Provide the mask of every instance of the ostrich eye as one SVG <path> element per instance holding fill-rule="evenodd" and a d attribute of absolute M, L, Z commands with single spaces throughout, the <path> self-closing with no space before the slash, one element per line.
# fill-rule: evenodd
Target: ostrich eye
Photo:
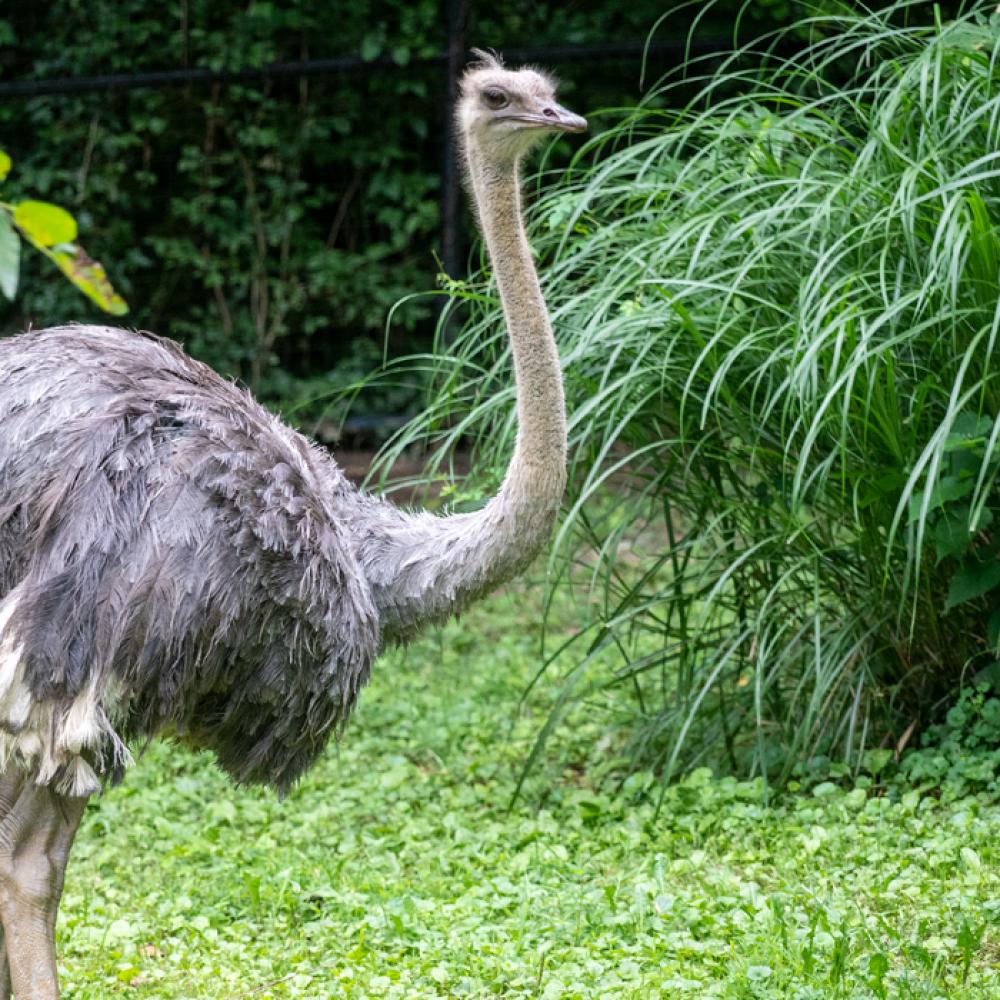
<path fill-rule="evenodd" d="M 496 88 L 492 88 L 484 91 L 482 96 L 485 104 L 491 109 L 498 110 L 504 107 L 509 103 L 509 99 L 504 91 Z"/>

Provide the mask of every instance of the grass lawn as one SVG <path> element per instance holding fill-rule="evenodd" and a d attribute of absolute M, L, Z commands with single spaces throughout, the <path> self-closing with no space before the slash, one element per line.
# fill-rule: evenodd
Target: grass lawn
<path fill-rule="evenodd" d="M 622 790 L 593 788 L 585 765 L 613 753 L 603 709 L 581 710 L 552 747 L 547 796 L 533 783 L 528 802 L 507 810 L 515 778 L 547 708 L 544 698 L 519 711 L 519 693 L 537 664 L 536 595 L 516 591 L 498 596 L 456 624 L 382 660 L 347 736 L 283 803 L 264 791 L 233 789 L 206 757 L 154 743 L 122 785 L 92 805 L 70 865 L 60 923 L 60 964 L 67 998 L 410 997 L 861 998 L 1000 997 L 996 960 L 1000 943 L 1000 804 L 969 799 L 947 804 L 915 794 L 880 797 L 827 784 L 765 806 L 761 785 L 696 775 L 668 795 L 660 814 L 641 774 Z"/>

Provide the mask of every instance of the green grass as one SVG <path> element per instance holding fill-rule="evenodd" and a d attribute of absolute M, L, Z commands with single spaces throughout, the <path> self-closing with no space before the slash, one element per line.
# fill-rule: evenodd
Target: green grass
<path fill-rule="evenodd" d="M 566 511 L 550 561 L 555 586 L 591 589 L 588 629 L 573 646 L 584 670 L 597 652 L 608 666 L 596 685 L 616 688 L 621 711 L 630 714 L 635 765 L 675 775 L 702 764 L 780 784 L 819 754 L 857 765 L 867 748 L 892 745 L 940 717 L 962 683 L 1000 659 L 1000 88 L 1000 16 L 992 5 L 970 4 L 961 20 L 941 21 L 927 4 L 902 1 L 859 13 L 809 19 L 765 60 L 760 51 L 691 61 L 654 87 L 638 110 L 596 116 L 601 127 L 561 177 L 541 174 L 528 220 L 563 361 L 569 411 L 571 467 Z M 464 323 L 444 323 L 436 357 L 401 362 L 419 371 L 434 367 L 433 391 L 420 418 L 401 432 L 386 458 L 422 440 L 440 468 L 462 438 L 479 447 L 479 489 L 491 491 L 511 449 L 515 428 L 507 340 L 488 271 L 451 290 Z M 567 697 L 591 696 L 596 688 L 578 683 Z"/>
<path fill-rule="evenodd" d="M 546 677 L 526 704 L 519 696 L 538 666 L 538 591 L 502 593 L 457 623 L 382 661 L 345 738 L 283 803 L 262 791 L 231 788 L 207 757 L 154 743 L 123 784 L 92 805 L 74 851 L 60 921 L 60 964 L 67 998 L 403 997 L 692 998 L 989 998 L 1000 993 L 995 961 L 1000 939 L 1000 806 L 985 799 L 873 793 L 826 784 L 767 806 L 763 784 L 695 775 L 661 795 L 649 773 L 615 781 L 621 762 L 613 706 L 589 702 L 574 709 L 513 810 L 508 808 L 527 751 L 556 693 Z M 573 631 L 572 610 L 561 608 L 561 627 Z"/>

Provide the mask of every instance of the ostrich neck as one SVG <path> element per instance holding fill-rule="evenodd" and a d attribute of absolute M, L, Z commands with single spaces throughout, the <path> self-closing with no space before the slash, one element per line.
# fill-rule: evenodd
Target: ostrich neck
<path fill-rule="evenodd" d="M 496 279 L 512 349 L 516 387 L 518 430 L 516 450 L 503 487 L 515 497 L 559 504 L 565 482 L 566 433 L 563 391 L 558 353 L 523 224 L 519 176 L 515 163 L 495 164 L 483 160 L 476 146 L 469 148 L 469 164 L 478 213 Z"/>
<path fill-rule="evenodd" d="M 522 570 L 547 541 L 557 516 L 566 480 L 566 427 L 559 357 L 522 221 L 518 170 L 515 162 L 499 165 L 485 159 L 474 145 L 468 148 L 469 166 L 478 214 L 495 274 L 511 344 L 516 385 L 518 430 L 514 453 L 499 492 L 480 512 L 439 517 L 426 513 L 408 514 L 374 500 L 365 509 L 358 553 L 381 617 L 384 635 L 390 639 L 405 639 L 427 622 L 440 622 Z"/>

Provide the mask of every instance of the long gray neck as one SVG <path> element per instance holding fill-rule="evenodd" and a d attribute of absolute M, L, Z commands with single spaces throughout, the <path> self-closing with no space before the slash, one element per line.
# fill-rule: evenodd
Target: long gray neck
<path fill-rule="evenodd" d="M 427 622 L 441 621 L 523 569 L 548 540 L 557 516 L 566 480 L 566 422 L 559 356 L 521 218 L 519 175 L 515 161 L 500 165 L 483 161 L 474 145 L 467 152 L 478 213 L 496 278 L 512 347 L 516 386 L 518 430 L 514 453 L 499 493 L 479 512 L 442 518 L 427 514 L 406 515 L 386 505 L 379 506 L 376 526 L 362 540 L 358 550 L 382 618 L 383 632 L 390 638 L 405 638 Z"/>
<path fill-rule="evenodd" d="M 566 436 L 565 405 L 558 352 L 522 220 L 520 186 L 516 163 L 490 164 L 478 163 L 478 151 L 472 146 L 468 155 L 478 214 L 495 274 L 512 349 L 516 384 L 518 431 L 516 448 L 500 495 L 516 510 L 520 503 L 548 505 L 558 510 L 566 480 Z"/>

